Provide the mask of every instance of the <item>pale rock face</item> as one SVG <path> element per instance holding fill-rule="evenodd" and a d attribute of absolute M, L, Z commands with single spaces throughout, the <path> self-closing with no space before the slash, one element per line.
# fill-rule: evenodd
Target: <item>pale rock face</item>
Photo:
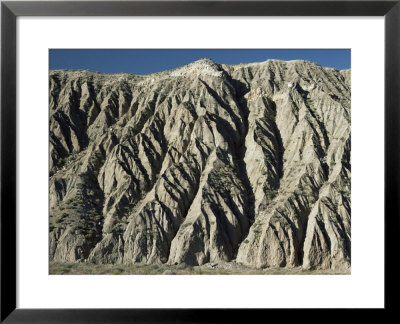
<path fill-rule="evenodd" d="M 236 262 L 254 268 L 275 267 L 350 270 L 351 235 L 350 192 L 351 180 L 350 135 L 350 70 L 339 71 L 322 67 L 310 62 L 269 60 L 265 62 L 227 66 L 204 59 L 177 69 L 144 76 L 123 74 L 107 75 L 85 71 L 50 71 L 50 260 L 65 262 L 119 263 L 178 264 L 200 265 L 211 262 Z"/>

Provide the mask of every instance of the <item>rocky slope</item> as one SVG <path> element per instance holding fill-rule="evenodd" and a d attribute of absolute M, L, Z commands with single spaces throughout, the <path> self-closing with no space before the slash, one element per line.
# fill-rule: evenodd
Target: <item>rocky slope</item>
<path fill-rule="evenodd" d="M 50 209 L 50 261 L 63 262 L 174 264 L 198 265 L 230 261 L 254 268 L 282 267 L 289 268 L 301 266 L 306 269 L 350 269 L 350 180 L 351 170 L 350 147 L 350 70 L 340 71 L 305 61 L 291 61 L 269 60 L 265 62 L 230 66 L 203 59 L 177 69 L 144 76 L 123 74 L 108 75 L 85 71 L 50 71 L 49 83 L 50 101 Z"/>

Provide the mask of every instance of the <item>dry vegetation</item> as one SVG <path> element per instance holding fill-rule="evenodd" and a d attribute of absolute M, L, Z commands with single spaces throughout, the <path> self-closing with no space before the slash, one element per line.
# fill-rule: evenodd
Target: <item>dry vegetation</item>
<path fill-rule="evenodd" d="M 300 267 L 293 269 L 278 268 L 258 269 L 251 269 L 243 267 L 229 268 L 223 266 L 214 268 L 209 265 L 197 266 L 193 267 L 184 265 L 149 265 L 143 264 L 121 265 L 99 265 L 84 263 L 64 263 L 50 262 L 49 274 L 54 275 L 86 275 L 90 274 L 95 275 L 254 275 L 252 274 L 266 275 L 270 274 L 277 275 L 313 275 L 317 274 L 322 275 L 338 275 L 351 274 L 330 270 L 305 270 Z"/>

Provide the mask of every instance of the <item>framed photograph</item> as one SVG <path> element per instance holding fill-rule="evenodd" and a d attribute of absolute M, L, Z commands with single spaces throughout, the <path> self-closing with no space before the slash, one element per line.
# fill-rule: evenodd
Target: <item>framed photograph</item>
<path fill-rule="evenodd" d="M 129 1 L 122 2 L 4 1 L 1 7 L 1 321 L 6 323 L 33 322 L 235 322 L 242 316 L 265 316 L 270 309 L 393 309 L 395 300 L 391 297 L 399 281 L 393 271 L 399 230 L 398 200 L 399 2 L 393 1 Z"/>

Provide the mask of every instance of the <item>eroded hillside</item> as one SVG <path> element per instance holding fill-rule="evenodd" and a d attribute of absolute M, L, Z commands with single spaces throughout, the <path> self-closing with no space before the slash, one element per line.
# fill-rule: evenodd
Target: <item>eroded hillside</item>
<path fill-rule="evenodd" d="M 123 74 L 108 75 L 84 71 L 50 71 L 50 260 L 61 262 L 176 264 L 200 265 L 211 262 L 233 261 L 251 268 L 283 267 L 289 268 L 301 266 L 306 269 L 350 269 L 350 171 L 350 70 L 342 71 L 322 67 L 310 62 L 269 60 L 265 62 L 231 66 L 216 64 L 207 58 L 177 69 L 144 76 Z"/>

